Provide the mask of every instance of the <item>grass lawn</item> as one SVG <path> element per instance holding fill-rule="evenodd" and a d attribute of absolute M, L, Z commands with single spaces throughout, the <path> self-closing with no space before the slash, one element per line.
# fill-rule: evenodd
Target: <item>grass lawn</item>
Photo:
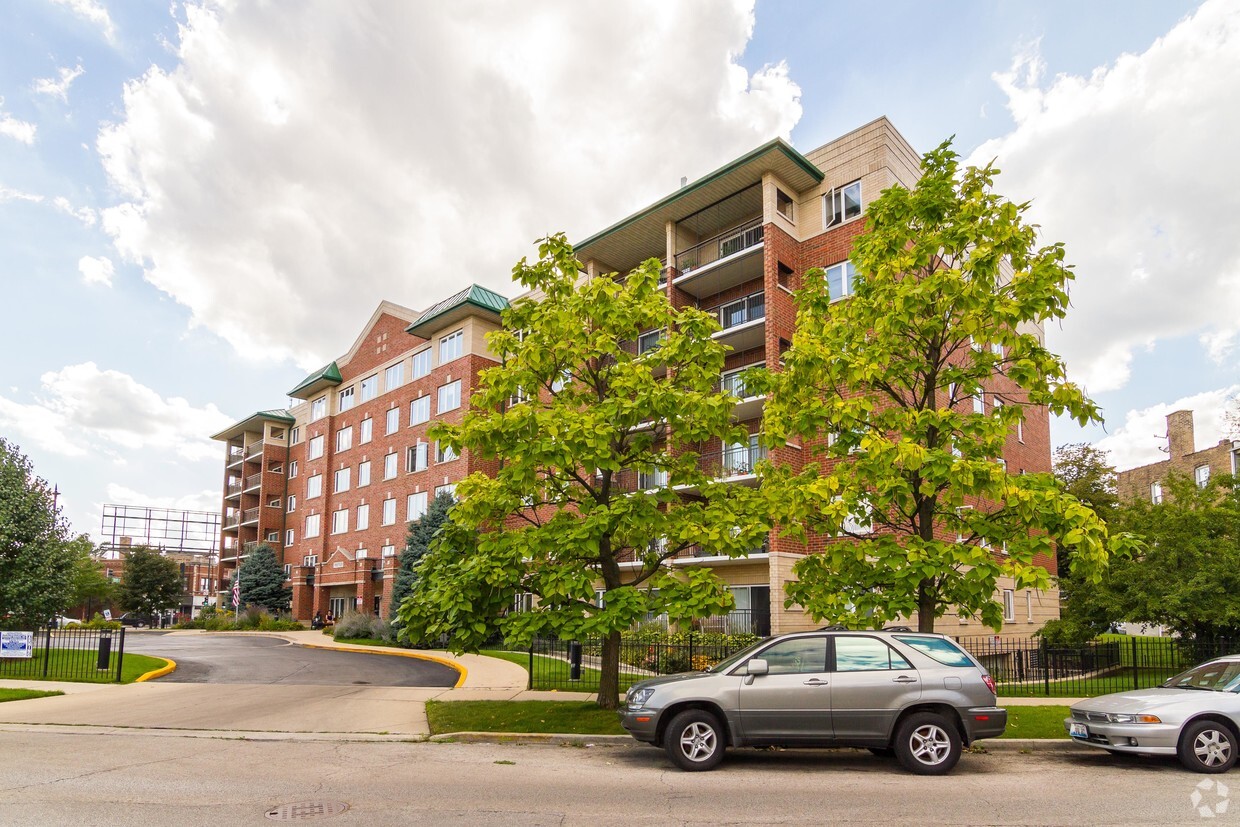
<path fill-rule="evenodd" d="M 1008 715 L 1008 724 L 1002 738 L 1035 738 L 1039 739 L 1054 738 L 1069 738 L 1063 726 L 1063 720 L 1069 716 L 1069 706 L 1049 705 L 1047 706 L 1015 706 L 1007 707 Z"/>
<path fill-rule="evenodd" d="M 35 649 L 32 657 L 20 672 L 9 668 L 0 673 L 0 677 L 18 680 L 39 680 L 102 683 L 111 682 L 116 671 L 117 653 L 112 653 L 108 671 L 95 670 L 96 656 L 95 650 L 54 650 L 48 668 L 47 675 L 43 675 L 43 650 Z M 162 668 L 168 663 L 166 659 L 125 652 L 120 683 L 131 683 L 145 673 Z"/>
<path fill-rule="evenodd" d="M 49 691 L 18 689 L 12 689 L 0 688 L 0 702 L 12 701 L 54 696 L 63 695 L 64 693 L 60 691 Z"/>
<path fill-rule="evenodd" d="M 385 641 L 381 639 L 366 638 L 346 639 L 341 639 L 333 638 L 334 641 L 341 644 L 347 644 L 407 649 L 408 648 L 394 641 Z"/>
<path fill-rule="evenodd" d="M 529 689 L 539 691 L 566 691 L 597 692 L 600 674 L 598 670 L 582 666 L 580 680 L 575 682 L 569 680 L 570 665 L 565 661 L 557 658 L 535 654 L 533 659 L 534 665 L 534 679 Z M 529 672 L 530 656 L 528 652 L 518 652 L 499 650 L 483 650 L 478 654 L 504 659 L 523 667 Z M 650 676 L 627 676 L 622 673 L 619 677 L 619 692 L 623 693 L 633 684 L 645 679 Z"/>

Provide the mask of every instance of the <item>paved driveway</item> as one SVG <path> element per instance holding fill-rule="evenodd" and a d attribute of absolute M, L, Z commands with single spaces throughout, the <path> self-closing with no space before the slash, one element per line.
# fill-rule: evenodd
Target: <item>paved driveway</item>
<path fill-rule="evenodd" d="M 278 638 L 252 635 L 196 634 L 188 635 L 157 632 L 138 632 L 126 635 L 126 651 L 169 658 L 177 662 L 177 669 L 171 674 L 157 680 L 162 683 L 267 684 L 334 686 L 450 687 L 457 683 L 460 674 L 450 667 L 428 660 L 377 654 L 344 652 L 302 647 Z"/>

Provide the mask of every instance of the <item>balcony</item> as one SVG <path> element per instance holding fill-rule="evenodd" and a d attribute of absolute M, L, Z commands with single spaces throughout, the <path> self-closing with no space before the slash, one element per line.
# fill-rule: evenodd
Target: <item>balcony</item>
<path fill-rule="evenodd" d="M 244 483 L 244 491 L 249 492 L 257 489 L 261 487 L 262 479 L 262 473 L 246 476 Z"/>
<path fill-rule="evenodd" d="M 766 457 L 767 453 L 765 446 L 759 445 L 756 434 L 748 442 L 729 446 L 720 451 L 703 454 L 699 461 L 699 468 L 717 480 L 742 483 L 748 485 L 757 485 L 756 468 L 757 463 Z"/>
<path fill-rule="evenodd" d="M 243 481 L 230 479 L 226 484 L 225 494 L 225 498 L 232 499 L 239 496 L 243 489 Z"/>
<path fill-rule="evenodd" d="M 261 455 L 265 446 L 265 442 L 261 440 L 253 443 L 245 447 L 245 459 L 250 460 Z"/>
<path fill-rule="evenodd" d="M 242 523 L 242 514 L 238 511 L 232 511 L 224 515 L 222 526 L 225 529 L 235 529 Z"/>
<path fill-rule="evenodd" d="M 242 511 L 240 525 L 248 525 L 257 524 L 259 518 L 260 508 L 252 508 Z"/>
<path fill-rule="evenodd" d="M 680 274 L 674 281 L 674 285 L 697 297 L 705 297 L 754 279 L 761 278 L 763 274 L 763 224 L 760 216 L 732 228 L 676 255 L 676 266 Z"/>
<path fill-rule="evenodd" d="M 765 400 L 765 396 L 757 396 L 752 394 L 746 389 L 743 377 L 745 372 L 754 368 L 762 367 L 763 362 L 722 374 L 718 388 L 738 398 L 732 414 L 734 421 L 743 421 L 758 418 L 762 415 Z"/>
<path fill-rule="evenodd" d="M 245 448 L 241 445 L 229 443 L 226 458 L 226 467 L 232 467 L 241 463 L 245 457 Z"/>
<path fill-rule="evenodd" d="M 765 342 L 765 292 L 757 292 L 741 299 L 711 308 L 706 311 L 718 317 L 722 329 L 714 334 L 712 338 L 729 346 L 735 351 L 743 351 L 763 346 Z"/>

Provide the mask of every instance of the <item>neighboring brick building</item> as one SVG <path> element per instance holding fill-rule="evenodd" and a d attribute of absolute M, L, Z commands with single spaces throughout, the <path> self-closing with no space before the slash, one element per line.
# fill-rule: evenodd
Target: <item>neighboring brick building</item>
<path fill-rule="evenodd" d="M 1117 493 L 1121 500 L 1128 501 L 1143 499 L 1156 503 L 1161 502 L 1164 496 L 1164 483 L 1169 474 L 1178 474 L 1192 479 L 1203 488 L 1211 477 L 1223 473 L 1235 475 L 1240 468 L 1240 441 L 1222 439 L 1215 445 L 1197 452 L 1195 441 L 1193 411 L 1181 410 L 1167 415 L 1167 459 L 1119 472 L 1116 478 Z"/>

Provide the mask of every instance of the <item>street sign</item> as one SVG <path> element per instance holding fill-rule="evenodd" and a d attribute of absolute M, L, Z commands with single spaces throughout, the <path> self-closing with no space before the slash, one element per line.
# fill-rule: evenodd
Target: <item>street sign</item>
<path fill-rule="evenodd" d="M 110 609 L 103 609 L 103 616 L 105 620 L 110 621 L 112 620 L 112 613 Z"/>
<path fill-rule="evenodd" d="M 33 633 L 21 631 L 0 631 L 0 658 L 31 658 L 33 654 Z"/>

